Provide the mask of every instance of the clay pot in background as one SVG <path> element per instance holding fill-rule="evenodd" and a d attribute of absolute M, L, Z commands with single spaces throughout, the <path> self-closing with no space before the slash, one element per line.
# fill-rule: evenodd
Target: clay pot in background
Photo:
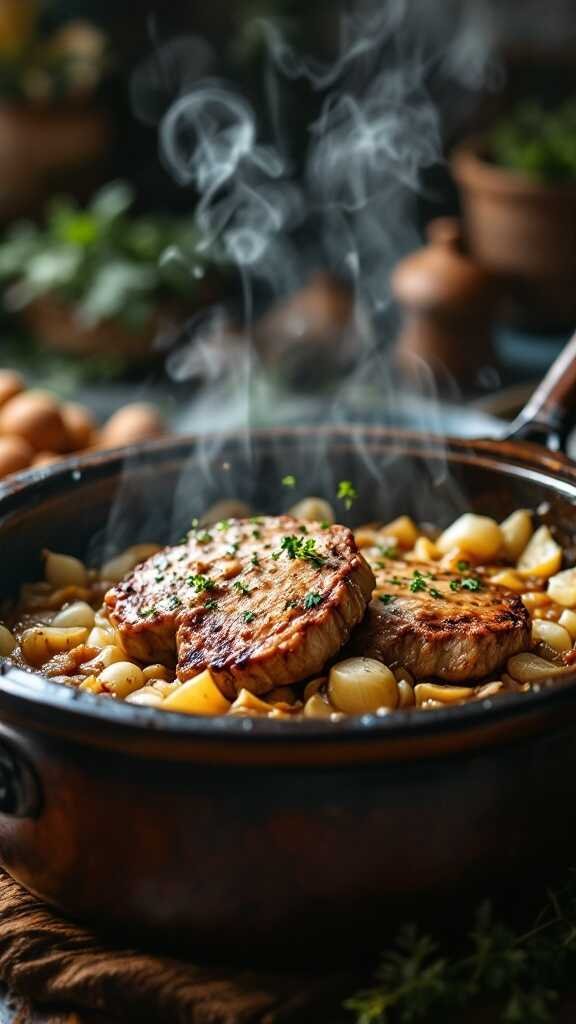
<path fill-rule="evenodd" d="M 461 191 L 467 238 L 471 254 L 499 281 L 503 299 L 503 311 L 507 318 L 525 327 L 552 328 L 573 324 L 576 317 L 576 183 L 553 185 L 535 181 L 489 162 L 481 140 L 472 140 L 456 149 L 452 161 L 453 173 Z"/>
<path fill-rule="evenodd" d="M 315 386 L 348 367 L 357 350 L 357 325 L 355 321 L 354 295 L 350 287 L 330 272 L 317 270 L 304 285 L 287 298 L 277 301 L 255 326 L 254 340 L 264 364 L 278 373 L 285 381 L 303 388 Z"/>
<path fill-rule="evenodd" d="M 172 335 L 180 330 L 190 312 L 173 304 L 161 304 L 141 330 L 132 330 L 115 320 L 105 320 L 93 326 L 86 326 L 78 317 L 73 307 L 61 301 L 53 295 L 45 295 L 35 300 L 21 312 L 22 320 L 38 342 L 59 352 L 81 356 L 115 356 L 135 362 L 144 362 L 154 357 L 154 343 L 160 335 Z"/>
<path fill-rule="evenodd" d="M 460 222 L 454 218 L 439 218 L 429 223 L 427 231 L 428 245 L 407 257 L 398 264 L 391 278 L 391 290 L 403 309 L 403 322 L 396 348 L 396 362 L 409 379 L 421 379 L 424 364 L 436 376 L 439 388 L 455 379 L 459 385 L 473 385 L 480 369 L 494 362 L 492 335 L 495 293 L 491 276 L 463 252 Z"/>
<path fill-rule="evenodd" d="M 5 221 L 14 217 L 36 213 L 46 198 L 56 190 L 67 190 L 77 182 L 76 175 L 85 169 L 92 173 L 94 163 L 104 155 L 109 144 L 111 133 L 108 117 L 105 112 L 90 106 L 61 104 L 52 106 L 0 105 L 0 220 Z"/>

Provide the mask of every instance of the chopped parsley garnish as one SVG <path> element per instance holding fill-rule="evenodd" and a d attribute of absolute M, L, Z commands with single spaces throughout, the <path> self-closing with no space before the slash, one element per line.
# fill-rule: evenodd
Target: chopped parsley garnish
<path fill-rule="evenodd" d="M 158 583 L 162 582 L 165 578 L 165 576 L 161 574 L 154 576 L 154 581 Z"/>
<path fill-rule="evenodd" d="M 187 577 L 186 581 L 188 585 L 193 587 L 197 593 L 214 589 L 215 585 L 214 581 L 205 575 L 197 574 L 195 575 L 191 575 Z"/>
<path fill-rule="evenodd" d="M 345 508 L 349 510 L 352 506 L 353 502 L 357 499 L 358 495 L 357 490 L 350 480 L 343 480 L 338 483 L 337 498 L 343 501 Z"/>
<path fill-rule="evenodd" d="M 260 539 L 261 537 L 261 531 L 257 529 L 253 529 L 252 532 L 252 537 L 255 539 Z"/>
<path fill-rule="evenodd" d="M 259 566 L 260 564 L 258 553 L 254 552 L 251 557 L 251 564 L 254 566 Z"/>
<path fill-rule="evenodd" d="M 463 560 L 458 560 L 456 568 L 457 566 L 458 571 L 463 572 L 468 571 L 466 570 L 470 569 L 470 565 L 469 561 Z"/>
<path fill-rule="evenodd" d="M 204 608 L 208 610 L 212 610 L 217 609 L 218 605 L 218 602 L 214 598 L 207 600 L 204 605 Z"/>
<path fill-rule="evenodd" d="M 404 581 L 399 577 L 398 576 L 394 576 L 390 578 L 390 582 L 395 585 L 403 585 Z"/>
<path fill-rule="evenodd" d="M 308 532 L 308 530 L 305 524 L 301 524 L 299 527 L 299 531 L 302 533 L 307 534 Z"/>
<path fill-rule="evenodd" d="M 282 538 L 280 550 L 272 554 L 272 559 L 277 560 L 284 551 L 291 560 L 298 558 L 308 561 L 318 567 L 322 566 L 326 561 L 325 557 L 316 551 L 316 542 L 314 538 L 307 538 L 290 535 Z"/>
<path fill-rule="evenodd" d="M 235 590 L 245 595 L 250 594 L 250 589 L 247 584 L 242 581 L 238 580 L 238 581 L 234 582 L 233 587 Z"/>
<path fill-rule="evenodd" d="M 252 622 L 255 617 L 255 613 L 250 611 L 246 611 L 242 613 L 242 615 L 243 621 L 247 623 Z"/>
<path fill-rule="evenodd" d="M 388 594 L 383 594 L 379 596 L 379 598 L 380 602 L 386 605 L 390 603 L 395 599 L 394 595 Z"/>
<path fill-rule="evenodd" d="M 212 539 L 212 534 L 207 531 L 203 531 L 196 536 L 197 543 L 202 544 L 209 543 Z"/>
<path fill-rule="evenodd" d="M 236 554 L 240 546 L 239 542 L 234 542 L 236 543 L 230 544 L 226 550 L 226 554 L 230 556 L 232 556 Z"/>
<path fill-rule="evenodd" d="M 216 524 L 216 528 L 220 531 L 226 531 L 229 527 L 231 522 L 227 519 L 223 519 Z"/>
<path fill-rule="evenodd" d="M 178 596 L 174 595 L 170 598 L 170 608 L 173 609 L 182 605 L 182 601 L 181 600 Z"/>
<path fill-rule="evenodd" d="M 328 520 L 322 520 L 320 524 L 320 528 L 323 530 L 326 530 L 330 528 L 331 524 Z"/>
<path fill-rule="evenodd" d="M 318 606 L 322 603 L 323 597 L 320 593 L 312 591 L 304 597 L 303 606 L 307 611 Z"/>
<path fill-rule="evenodd" d="M 471 592 L 478 592 L 482 587 L 482 582 L 479 578 L 467 576 L 459 579 L 455 579 L 450 582 L 450 589 L 453 591 L 465 590 Z"/>
<path fill-rule="evenodd" d="M 283 477 L 281 482 L 284 487 L 290 488 L 294 488 L 296 484 L 296 477 L 292 474 L 288 474 Z"/>
<path fill-rule="evenodd" d="M 467 577 L 461 581 L 461 589 L 474 592 L 481 590 L 482 584 L 479 578 L 471 577 Z"/>
<path fill-rule="evenodd" d="M 427 590 L 427 585 L 424 579 L 420 574 L 411 581 L 409 587 L 410 591 L 414 593 Z"/>
<path fill-rule="evenodd" d="M 295 600 L 293 599 L 285 601 L 284 610 L 293 609 L 297 608 L 299 603 Z"/>
<path fill-rule="evenodd" d="M 398 554 L 397 548 L 392 546 L 378 545 L 378 550 L 381 555 L 385 558 L 396 558 Z"/>
<path fill-rule="evenodd" d="M 157 612 L 155 607 L 148 607 L 140 610 L 138 614 L 142 617 L 148 617 L 153 615 Z"/>
<path fill-rule="evenodd" d="M 263 521 L 261 516 L 255 515 L 257 516 L 251 516 L 249 520 L 252 523 L 259 524 Z"/>
<path fill-rule="evenodd" d="M 413 572 L 413 578 L 408 586 L 411 592 L 416 593 L 425 591 L 429 593 L 431 597 L 438 598 L 443 596 L 438 589 L 431 587 L 427 581 L 428 579 L 435 580 L 435 576 L 428 572 L 424 573 L 416 568 Z M 393 578 L 391 582 L 395 582 L 395 578 Z"/>

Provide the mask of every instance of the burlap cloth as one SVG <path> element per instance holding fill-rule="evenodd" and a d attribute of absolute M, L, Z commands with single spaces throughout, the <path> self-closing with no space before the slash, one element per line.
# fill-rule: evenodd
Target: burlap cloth
<path fill-rule="evenodd" d="M 153 1024 L 339 1024 L 351 1024 L 353 1017 L 342 1011 L 342 1000 L 368 980 L 354 972 L 293 972 L 277 973 L 195 966 L 173 958 L 156 956 L 133 949 L 107 946 L 92 932 L 62 918 L 24 890 L 0 869 L 0 982 L 9 987 L 11 1012 L 8 1017 L 12 1024 Z M 493 1024 L 501 1018 L 495 1007 L 455 1013 L 449 1024 Z M 553 1020 L 559 1024 L 576 1024 L 576 1003 L 573 995 L 559 1006 Z"/>
<path fill-rule="evenodd" d="M 111 948 L 86 929 L 63 919 L 18 885 L 6 874 L 0 871 L 0 978 L 18 998 L 17 1023 L 28 1024 L 38 1021 L 47 1024 L 116 1024 L 130 1022 L 157 1024 L 303 1024 L 336 1024 L 352 1018 L 340 1010 L 342 998 L 354 991 L 361 979 L 336 969 L 333 973 L 273 973 L 221 968 L 203 968 L 170 958 L 151 955 L 125 948 Z"/>

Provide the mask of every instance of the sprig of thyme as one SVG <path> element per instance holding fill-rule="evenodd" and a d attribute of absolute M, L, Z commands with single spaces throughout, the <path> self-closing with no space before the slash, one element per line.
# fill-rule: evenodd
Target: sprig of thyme
<path fill-rule="evenodd" d="M 465 950 L 456 955 L 413 926 L 403 928 L 392 948 L 384 953 L 374 974 L 374 984 L 346 1001 L 345 1006 L 354 1016 L 355 1024 L 431 1024 L 444 1019 L 463 1019 L 463 1011 L 488 1006 L 493 1024 L 552 1024 L 556 1021 L 558 1000 L 563 992 L 573 991 L 576 968 L 576 879 L 576 875 L 565 888 L 547 894 L 545 905 L 532 926 L 526 932 L 518 932 L 495 918 L 489 903 L 478 908 Z"/>

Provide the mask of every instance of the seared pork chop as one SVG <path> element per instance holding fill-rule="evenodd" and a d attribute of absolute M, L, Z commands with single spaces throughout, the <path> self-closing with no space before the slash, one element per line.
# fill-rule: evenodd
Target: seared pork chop
<path fill-rule="evenodd" d="M 406 667 L 416 678 L 431 677 L 454 682 L 485 677 L 499 668 L 512 655 L 530 646 L 530 620 L 528 612 L 518 595 L 489 582 L 487 577 L 474 573 L 455 573 L 440 569 L 436 564 L 391 560 L 376 570 L 376 591 L 365 618 L 353 634 L 343 656 L 355 654 Z"/>
<path fill-rule="evenodd" d="M 364 614 L 374 588 L 374 574 L 357 549 L 352 532 L 339 524 L 324 529 L 317 523 L 305 523 L 289 516 L 230 519 L 207 529 L 194 529 L 184 544 L 168 548 L 143 562 L 104 596 L 110 619 L 119 631 L 127 654 L 143 661 L 176 662 L 178 679 L 184 681 L 208 667 L 223 692 L 232 698 L 243 687 L 258 695 L 278 685 L 297 682 L 321 671 L 329 659 L 336 655 Z"/>

